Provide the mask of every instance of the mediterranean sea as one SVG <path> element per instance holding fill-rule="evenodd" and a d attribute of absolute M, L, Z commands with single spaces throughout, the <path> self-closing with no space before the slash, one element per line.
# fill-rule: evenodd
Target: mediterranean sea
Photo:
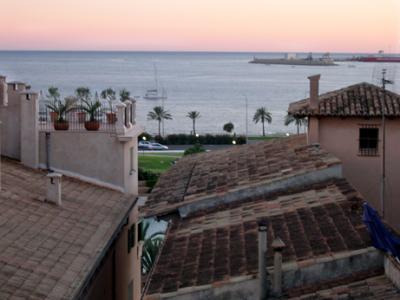
<path fill-rule="evenodd" d="M 338 62 L 338 66 L 297 66 L 248 64 L 253 57 L 278 58 L 284 57 L 284 53 L 236 53 L 192 52 L 118 52 L 0 51 L 0 74 L 7 76 L 8 81 L 15 80 L 27 82 L 35 90 L 45 92 L 49 86 L 57 86 L 65 97 L 71 94 L 77 86 L 89 86 L 94 92 L 110 87 L 117 89 L 126 88 L 137 98 L 137 121 L 144 125 L 147 132 L 153 133 L 157 132 L 157 122 L 147 120 L 147 114 L 154 106 L 162 104 L 160 100 L 147 100 L 143 98 L 147 90 L 155 87 L 154 65 L 157 69 L 159 88 L 164 88 L 169 96 L 164 102 L 165 108 L 172 114 L 173 120 L 165 122 L 165 133 L 189 133 L 192 128 L 192 122 L 186 115 L 188 111 L 198 110 L 202 116 L 197 120 L 197 132 L 202 133 L 222 133 L 222 125 L 230 121 L 234 123 L 236 133 L 241 134 L 245 132 L 246 114 L 246 96 L 248 100 L 248 130 L 251 135 L 261 134 L 261 125 L 252 123 L 252 116 L 258 107 L 265 106 L 272 114 L 273 122 L 266 127 L 268 133 L 296 132 L 294 126 L 284 127 L 284 119 L 289 103 L 308 97 L 308 76 L 321 73 L 320 88 L 321 93 L 365 81 L 377 84 L 375 73 L 383 66 L 372 63 L 350 62 Z M 342 58 L 351 57 L 356 54 L 333 54 L 333 58 Z M 388 88 L 400 93 L 400 84 Z M 321 53 L 316 53 L 313 57 L 320 57 Z M 398 72 L 396 82 L 400 81 Z M 298 54 L 305 57 L 306 53 Z"/>

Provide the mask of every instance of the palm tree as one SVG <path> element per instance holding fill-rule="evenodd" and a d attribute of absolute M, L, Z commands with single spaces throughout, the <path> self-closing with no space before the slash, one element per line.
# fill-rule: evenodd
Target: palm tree
<path fill-rule="evenodd" d="M 142 271 L 144 274 L 148 273 L 151 269 L 156 259 L 159 250 L 162 244 L 164 237 L 164 232 L 161 231 L 150 234 L 149 233 L 150 222 L 143 221 L 139 229 L 139 240 L 143 240 L 142 257 L 141 262 L 142 260 Z"/>
<path fill-rule="evenodd" d="M 269 124 L 272 122 L 272 116 L 270 112 L 264 107 L 260 107 L 262 108 L 258 108 L 255 113 L 253 119 L 254 122 L 257 123 L 261 121 L 263 128 L 263 136 L 265 136 L 265 124 L 266 120 Z"/>
<path fill-rule="evenodd" d="M 161 136 L 161 124 L 162 120 L 172 120 L 172 115 L 161 106 L 156 106 L 152 109 L 154 110 L 147 113 L 149 114 L 147 115 L 149 120 L 154 120 L 158 121 L 158 136 Z"/>
<path fill-rule="evenodd" d="M 287 126 L 293 123 L 296 125 L 297 129 L 297 135 L 299 135 L 300 131 L 300 127 L 307 124 L 307 119 L 304 117 L 295 116 L 291 114 L 288 113 L 285 118 L 285 126 Z"/>
<path fill-rule="evenodd" d="M 189 113 L 188 111 L 187 117 L 191 119 L 193 123 L 193 134 L 196 135 L 196 131 L 195 126 L 196 118 L 197 120 L 200 116 L 200 112 L 196 111 L 190 111 Z"/>

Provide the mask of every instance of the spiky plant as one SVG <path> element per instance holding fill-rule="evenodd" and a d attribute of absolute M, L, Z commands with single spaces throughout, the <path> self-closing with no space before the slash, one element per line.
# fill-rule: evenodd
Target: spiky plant
<path fill-rule="evenodd" d="M 66 122 L 66 114 L 76 108 L 75 103 L 76 105 L 76 101 L 75 98 L 72 98 L 68 97 L 64 99 L 64 101 L 59 100 L 49 101 L 46 105 L 46 107 L 57 114 L 57 118 L 56 121 L 59 122 Z"/>
<path fill-rule="evenodd" d="M 104 89 L 106 90 L 101 91 L 100 97 L 103 99 L 107 100 L 108 104 L 109 104 L 109 108 L 111 113 L 113 112 L 113 103 L 116 99 L 116 94 L 115 90 L 111 88 Z"/>

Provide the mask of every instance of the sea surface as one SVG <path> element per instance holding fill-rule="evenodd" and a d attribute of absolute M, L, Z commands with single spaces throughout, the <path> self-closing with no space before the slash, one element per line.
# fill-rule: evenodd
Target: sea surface
<path fill-rule="evenodd" d="M 45 52 L 23 51 L 0 51 L 0 74 L 6 75 L 9 81 L 14 80 L 27 82 L 35 91 L 45 90 L 50 86 L 58 86 L 64 96 L 71 95 L 77 86 L 88 86 L 94 91 L 100 91 L 105 88 L 111 87 L 116 89 L 127 88 L 133 96 L 137 96 L 137 121 L 144 125 L 147 132 L 153 133 L 157 132 L 157 122 L 147 120 L 147 114 L 154 106 L 162 104 L 160 100 L 147 100 L 142 98 L 147 90 L 155 87 L 154 65 L 158 74 L 159 87 L 166 90 L 168 97 L 163 106 L 173 115 L 173 120 L 164 122 L 165 133 L 189 133 L 192 128 L 192 121 L 186 117 L 188 111 L 197 110 L 201 115 L 196 125 L 198 133 L 222 133 L 222 125 L 230 121 L 234 123 L 236 133 L 241 134 L 245 133 L 246 115 L 246 96 L 248 100 L 248 134 L 253 135 L 261 134 L 261 124 L 253 124 L 252 117 L 258 107 L 265 106 L 272 114 L 273 122 L 267 126 L 267 133 L 295 132 L 295 126 L 284 127 L 284 119 L 289 103 L 308 97 L 308 76 L 321 73 L 320 88 L 321 93 L 365 81 L 378 84 L 378 76 L 383 64 L 348 62 L 339 62 L 339 66 L 296 66 L 248 64 L 253 57 L 278 58 L 283 57 L 284 53 L 222 53 L 188 52 Z M 398 83 L 388 88 L 400 92 L 400 75 L 398 71 L 392 78 Z M 342 58 L 351 57 L 356 54 L 333 54 L 333 58 Z M 389 73 L 395 73 L 395 67 L 388 65 Z M 322 55 L 317 53 L 313 57 Z"/>

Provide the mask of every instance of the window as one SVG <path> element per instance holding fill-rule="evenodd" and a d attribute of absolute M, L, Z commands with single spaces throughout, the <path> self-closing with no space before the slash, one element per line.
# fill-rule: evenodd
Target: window
<path fill-rule="evenodd" d="M 378 155 L 379 128 L 366 127 L 364 128 L 360 128 L 359 131 L 359 154 L 363 156 L 374 156 Z"/>

